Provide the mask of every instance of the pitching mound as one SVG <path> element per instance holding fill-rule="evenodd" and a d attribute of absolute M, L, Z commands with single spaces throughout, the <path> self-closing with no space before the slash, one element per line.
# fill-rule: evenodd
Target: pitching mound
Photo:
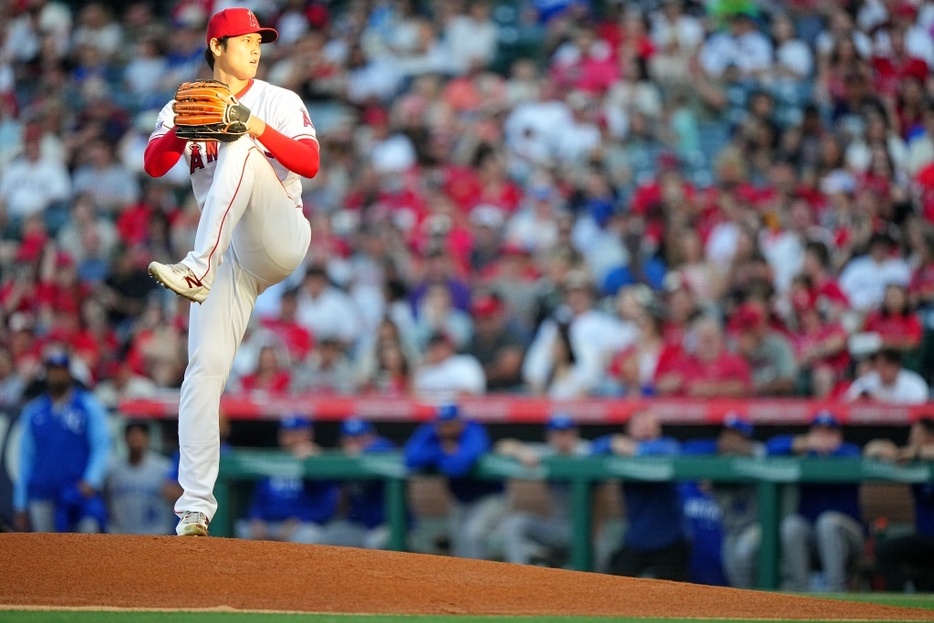
<path fill-rule="evenodd" d="M 423 555 L 211 538 L 138 537 L 105 535 L 56 535 L 0 534 L 0 606 L 69 607 L 268 610 L 331 613 L 565 615 L 617 615 L 655 617 L 689 617 L 888 620 L 931 620 L 927 611 L 718 588 Z"/>

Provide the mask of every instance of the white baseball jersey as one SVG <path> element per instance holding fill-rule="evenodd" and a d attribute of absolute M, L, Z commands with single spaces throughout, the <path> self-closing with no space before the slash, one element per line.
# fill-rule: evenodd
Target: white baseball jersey
<path fill-rule="evenodd" d="M 256 116 L 287 137 L 297 140 L 312 138 L 317 141 L 315 129 L 305 106 L 299 96 L 291 91 L 254 78 L 242 94 L 237 94 L 238 100 Z M 193 192 L 199 206 L 203 207 L 205 198 L 213 182 L 218 143 L 213 141 L 198 142 L 188 141 L 183 154 L 190 169 Z M 263 146 L 258 139 L 248 137 L 264 153 L 289 196 L 297 205 L 301 205 L 301 176 L 285 168 Z M 155 129 L 149 138 L 150 142 L 168 133 L 174 126 L 173 99 L 160 112 Z"/>

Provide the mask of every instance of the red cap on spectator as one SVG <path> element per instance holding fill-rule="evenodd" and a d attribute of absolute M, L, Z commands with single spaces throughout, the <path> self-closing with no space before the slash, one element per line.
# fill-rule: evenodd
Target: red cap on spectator
<path fill-rule="evenodd" d="M 758 328 L 764 325 L 766 318 L 765 314 L 761 307 L 753 303 L 748 302 L 741 305 L 734 314 L 731 324 L 738 330 L 750 330 Z"/>
<path fill-rule="evenodd" d="M 496 314 L 504 307 L 502 303 L 495 295 L 484 295 L 475 300 L 471 307 L 472 314 L 477 317 L 481 317 L 486 318 Z"/>
<path fill-rule="evenodd" d="M 225 9 L 212 16 L 207 26 L 206 41 L 209 46 L 211 40 L 215 38 L 219 39 L 225 37 L 235 37 L 255 33 L 261 34 L 261 43 L 269 43 L 275 41 L 279 35 L 274 28 L 262 28 L 253 12 L 245 8 L 238 7 Z"/>

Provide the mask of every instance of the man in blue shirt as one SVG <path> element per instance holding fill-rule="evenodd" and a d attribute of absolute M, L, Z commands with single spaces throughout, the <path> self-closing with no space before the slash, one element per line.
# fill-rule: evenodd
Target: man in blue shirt
<path fill-rule="evenodd" d="M 479 458 L 490 450 L 490 442 L 485 428 L 478 423 L 463 419 L 456 404 L 448 404 L 438 408 L 433 422 L 422 424 L 414 433 L 405 446 L 406 466 L 412 470 L 435 470 L 447 478 L 448 489 L 453 498 L 449 518 L 449 525 L 452 554 L 459 557 L 481 559 L 487 557 L 490 534 L 504 517 L 506 506 L 503 483 L 472 478 L 470 474 Z"/>
<path fill-rule="evenodd" d="M 339 498 L 339 489 L 334 483 L 316 480 L 308 480 L 298 476 L 273 476 L 260 481 L 256 486 L 246 519 L 237 522 L 236 531 L 238 537 L 248 539 L 285 541 L 297 543 L 321 543 L 324 539 L 327 523 L 335 516 Z M 300 459 L 304 459 L 321 451 L 313 439 L 313 426 L 307 418 L 293 416 L 284 419 L 280 425 L 279 442 L 281 448 Z"/>
<path fill-rule="evenodd" d="M 507 562 L 529 565 L 537 548 L 543 547 L 567 550 L 572 542 L 571 511 L 571 487 L 568 481 L 548 481 L 550 497 L 548 516 L 540 516 L 524 511 L 513 511 L 503 521 L 504 557 Z M 546 426 L 546 443 L 524 443 L 514 439 L 505 439 L 496 444 L 495 452 L 513 458 L 529 468 L 536 468 L 543 459 L 556 456 L 574 457 L 588 455 L 590 450 L 589 442 L 581 439 L 577 425 L 569 414 L 559 413 L 551 417 Z"/>
<path fill-rule="evenodd" d="M 847 571 L 849 563 L 860 555 L 863 547 L 864 531 L 861 521 L 858 484 L 817 484 L 801 484 L 797 512 L 785 518 L 781 525 L 782 556 L 789 576 L 787 589 L 795 591 L 808 591 L 812 558 L 815 553 L 825 576 L 826 589 L 831 592 L 844 592 L 847 587 Z M 844 442 L 839 421 L 831 412 L 824 410 L 815 416 L 807 433 L 800 435 L 785 435 L 774 437 L 767 442 L 768 455 L 796 455 L 806 457 L 861 457 L 860 448 L 854 444 Z"/>
<path fill-rule="evenodd" d="M 918 592 L 934 592 L 934 483 L 929 482 L 911 485 L 914 500 L 915 518 L 915 533 L 883 539 L 876 548 L 876 565 L 884 580 L 886 590 L 903 592 L 910 581 Z M 869 458 L 902 462 L 925 461 L 934 461 L 934 416 L 928 416 L 918 420 L 912 425 L 907 446 L 898 449 L 891 440 L 877 440 L 867 444 L 865 454 Z"/>
<path fill-rule="evenodd" d="M 610 562 L 609 571 L 617 575 L 636 576 L 648 574 L 655 578 L 681 581 L 686 580 L 690 549 L 685 533 L 683 511 L 677 483 L 625 481 L 622 486 L 627 528 L 621 549 L 614 554 Z M 677 440 L 663 437 L 660 423 L 656 414 L 649 410 L 633 414 L 627 425 L 627 435 L 616 434 L 599 438 L 592 443 L 592 454 L 599 455 L 613 454 L 628 457 L 673 456 L 680 452 Z"/>
<path fill-rule="evenodd" d="M 333 522 L 327 529 L 323 540 L 326 544 L 373 549 L 384 549 L 388 543 L 389 531 L 385 517 L 385 486 L 382 480 L 345 481 L 342 486 L 342 490 L 347 509 L 346 520 Z M 372 423 L 356 417 L 345 419 L 341 426 L 341 446 L 344 453 L 350 456 L 359 456 L 365 454 L 387 452 L 394 450 L 395 446 L 391 441 L 378 435 Z"/>
<path fill-rule="evenodd" d="M 730 585 L 739 588 L 754 588 L 756 563 L 761 539 L 757 502 L 756 485 L 719 483 L 713 486 L 712 493 L 722 517 L 722 552 L 717 558 L 722 558 L 722 566 Z M 686 455 L 706 455 L 764 457 L 766 452 L 764 444 L 752 440 L 753 426 L 743 414 L 731 412 L 725 416 L 722 429 L 716 438 L 689 440 L 682 445 L 682 453 Z M 693 543 L 692 568 L 696 565 L 710 543 L 698 540 L 696 531 Z M 715 559 L 711 556 L 707 556 L 708 567 L 713 566 Z M 716 577 L 716 571 L 710 570 L 706 577 Z M 686 511 L 689 521 L 691 515 Z"/>
<path fill-rule="evenodd" d="M 19 476 L 14 491 L 15 520 L 17 529 L 41 532 L 100 532 L 106 522 L 106 511 L 101 492 L 109 460 L 111 441 L 104 408 L 91 393 L 75 385 L 70 370 L 70 360 L 66 352 L 54 351 L 45 358 L 46 375 L 45 392 L 24 406 L 20 422 L 23 433 L 20 448 Z"/>

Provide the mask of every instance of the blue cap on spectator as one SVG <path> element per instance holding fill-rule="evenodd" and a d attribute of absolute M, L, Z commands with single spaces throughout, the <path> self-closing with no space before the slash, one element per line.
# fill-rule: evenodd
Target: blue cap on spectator
<path fill-rule="evenodd" d="M 373 425 L 369 422 L 356 417 L 352 417 L 343 421 L 341 428 L 341 434 L 345 436 L 357 436 L 369 433 L 373 431 Z"/>
<path fill-rule="evenodd" d="M 460 414 L 459 408 L 456 404 L 450 403 L 439 406 L 436 412 L 436 421 L 451 421 L 459 418 Z"/>
<path fill-rule="evenodd" d="M 840 424 L 839 420 L 833 413 L 828 410 L 820 410 L 815 416 L 811 423 L 812 426 L 822 426 L 832 428 L 839 428 Z"/>
<path fill-rule="evenodd" d="M 556 413 L 549 420 L 547 427 L 550 430 L 569 430 L 574 428 L 575 424 L 572 417 L 566 413 Z"/>
<path fill-rule="evenodd" d="M 280 426 L 281 430 L 290 431 L 295 430 L 312 429 L 312 423 L 310 419 L 300 414 L 293 414 L 282 419 Z"/>
<path fill-rule="evenodd" d="M 60 350 L 54 350 L 46 354 L 44 361 L 46 367 L 61 367 L 66 369 L 70 367 L 70 358 L 67 352 Z"/>
<path fill-rule="evenodd" d="M 731 411 L 726 414 L 723 421 L 723 425 L 724 427 L 738 432 L 745 437 L 751 437 L 753 433 L 753 425 L 743 416 L 737 412 Z"/>

